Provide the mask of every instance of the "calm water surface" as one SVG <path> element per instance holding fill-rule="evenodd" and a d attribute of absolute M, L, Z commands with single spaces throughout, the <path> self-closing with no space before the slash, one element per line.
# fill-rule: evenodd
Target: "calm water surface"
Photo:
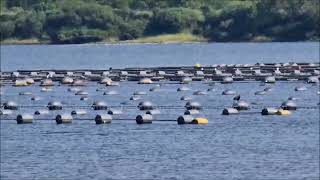
<path fill-rule="evenodd" d="M 297 82 L 277 82 L 267 96 L 255 96 L 254 92 L 266 88 L 257 82 L 247 83 L 235 83 L 226 85 L 216 84 L 213 91 L 204 96 L 193 96 L 192 93 L 197 90 L 205 90 L 211 87 L 203 82 L 194 82 L 189 85 L 191 91 L 181 92 L 175 90 L 182 85 L 162 82 L 161 92 L 148 92 L 153 85 L 139 85 L 134 82 L 121 82 L 120 87 L 107 87 L 93 82 L 81 88 L 88 92 L 90 100 L 81 102 L 79 97 L 68 91 L 69 86 L 55 86 L 52 92 L 41 92 L 38 84 L 28 87 L 13 87 L 8 85 L 1 87 L 1 102 L 12 99 L 21 105 L 27 106 L 8 116 L 1 116 L 1 179 L 197 179 L 276 179 L 312 179 L 319 179 L 319 97 L 316 93 L 320 87 Z M 2 68 L 6 70 L 20 69 L 57 68 L 100 68 L 111 65 L 120 67 L 146 65 L 165 65 L 192 64 L 196 62 L 195 49 L 199 48 L 202 64 L 225 63 L 255 63 L 259 55 L 271 61 L 292 59 L 297 61 L 301 59 L 315 62 L 319 57 L 315 49 L 319 44 L 310 43 L 240 44 L 225 44 L 193 45 L 189 44 L 179 45 L 138 45 L 134 46 L 96 45 L 56 46 L 3 46 L 1 56 Z M 206 107 L 199 116 L 208 117 L 209 125 L 177 125 L 175 121 L 171 122 L 157 121 L 147 125 L 138 125 L 132 120 L 141 112 L 134 108 L 140 101 L 129 101 L 130 97 L 134 91 L 144 91 L 148 93 L 141 99 L 152 101 L 155 105 L 162 106 L 172 105 L 177 108 L 161 108 L 161 114 L 154 117 L 159 120 L 176 120 L 184 111 L 183 107 L 186 102 L 179 100 L 182 95 L 189 95 Z M 85 115 L 75 117 L 73 124 L 66 125 L 56 125 L 53 119 L 60 111 L 52 112 L 48 115 L 37 116 L 33 124 L 17 125 L 13 119 L 20 113 L 27 112 L 32 113 L 36 110 L 43 109 L 50 100 L 61 100 L 66 107 L 62 112 L 69 113 L 76 108 L 69 107 L 74 105 L 81 106 L 89 112 Z M 94 100 L 105 100 L 109 105 L 121 107 L 124 114 L 114 117 L 112 124 L 96 125 L 93 119 L 97 113 L 89 108 Z M 221 92 L 226 89 L 233 89 L 240 93 L 242 99 L 252 103 L 250 112 L 235 116 L 221 116 L 224 107 L 233 105 L 232 96 L 222 96 Z M 261 116 L 259 113 L 263 107 L 278 106 L 290 96 L 298 97 L 297 103 L 300 108 L 290 116 Z M 31 96 L 19 96 L 18 92 L 29 91 L 43 99 L 39 101 L 30 101 Z M 97 88 L 103 88 L 107 91 L 116 90 L 120 95 L 104 96 L 102 91 L 96 91 Z M 294 91 L 295 86 L 306 85 L 307 91 Z M 117 117 L 128 121 L 116 121 Z M 303 46 L 304 51 L 297 51 Z M 229 51 L 219 46 L 225 46 Z"/>
<path fill-rule="evenodd" d="M 110 67 L 119 68 L 127 67 L 166 66 L 193 65 L 199 63 L 206 65 L 224 63 L 230 64 L 235 63 L 279 62 L 319 62 L 319 42 L 309 42 L 307 43 L 225 43 L 195 44 L 151 44 L 129 45 L 41 45 L 1 46 L 1 69 L 5 71 L 21 69 L 77 69 L 81 68 L 86 69 L 105 69 Z"/>

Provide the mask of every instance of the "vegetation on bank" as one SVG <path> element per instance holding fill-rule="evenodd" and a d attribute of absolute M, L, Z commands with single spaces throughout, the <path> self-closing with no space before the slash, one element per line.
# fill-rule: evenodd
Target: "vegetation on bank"
<path fill-rule="evenodd" d="M 1 4 L 0 25 L 1 43 L 77 43 L 100 42 L 116 42 L 120 41 L 140 43 L 151 42 L 158 43 L 171 42 L 216 41 L 220 42 L 231 41 L 291 41 L 320 40 L 320 4 L 318 0 L 196 0 L 97 0 L 0 0 Z"/>
<path fill-rule="evenodd" d="M 144 37 L 132 40 L 125 41 L 123 42 L 134 43 L 172 43 L 191 42 L 205 42 L 209 41 L 201 36 L 194 35 L 189 33 L 180 33 L 178 34 L 165 34 L 153 36 Z"/>
<path fill-rule="evenodd" d="M 1 41 L 1 44 L 8 44 L 6 45 L 15 44 L 21 44 L 25 45 L 32 44 L 47 44 L 51 43 L 49 41 L 45 42 L 46 41 L 40 41 L 40 40 L 35 38 L 31 39 L 18 39 L 12 38 L 14 39 L 8 38 L 10 39 L 5 39 Z"/>

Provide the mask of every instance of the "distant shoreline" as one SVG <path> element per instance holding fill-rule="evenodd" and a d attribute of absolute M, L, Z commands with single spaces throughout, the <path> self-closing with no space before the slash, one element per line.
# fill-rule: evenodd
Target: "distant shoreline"
<path fill-rule="evenodd" d="M 195 41 L 189 41 L 181 42 L 183 41 L 178 41 L 172 42 L 174 41 L 166 42 L 132 42 L 120 41 L 118 42 L 94 42 L 90 43 L 72 44 L 66 43 L 62 44 L 52 43 L 43 42 L 35 43 L 15 42 L 14 43 L 12 42 L 9 43 L 5 42 L 1 42 L 0 45 L 91 45 L 89 44 L 96 45 L 94 44 L 98 45 L 100 44 L 103 45 L 103 44 L 110 45 L 127 45 L 144 44 L 183 44 L 200 43 L 204 43 L 202 44 L 211 43 L 215 43 L 213 42 Z"/>
<path fill-rule="evenodd" d="M 114 45 L 121 44 L 125 45 L 144 44 L 178 44 L 201 43 L 255 43 L 259 43 L 280 42 L 291 42 L 295 43 L 302 42 L 320 42 L 319 40 L 292 41 L 273 41 L 270 39 L 264 38 L 260 39 L 259 37 L 255 39 L 246 41 L 222 41 L 224 42 L 216 41 L 210 41 L 207 39 L 203 37 L 185 33 L 181 33 L 179 34 L 169 34 L 153 36 L 139 38 L 137 39 L 121 41 L 122 40 L 108 40 L 93 42 L 83 43 L 79 43 L 79 45 L 84 44 L 107 44 Z M 42 41 L 38 39 L 5 39 L 7 40 L 0 41 L 0 45 L 72 45 L 72 43 L 54 43 L 50 41 Z"/>
<path fill-rule="evenodd" d="M 136 39 L 123 41 L 116 39 L 108 39 L 101 41 L 82 43 L 78 43 L 81 44 L 138 44 L 153 43 L 157 44 L 178 43 L 189 43 L 196 42 L 201 43 L 201 42 L 205 43 L 209 42 L 208 40 L 201 36 L 194 35 L 189 33 L 180 33 L 176 34 L 167 34 L 152 36 L 144 37 Z M 38 39 L 7 39 L 2 41 L 1 40 L 1 45 L 39 45 L 43 44 L 47 45 L 52 44 L 70 44 L 68 43 L 56 43 L 49 41 L 42 41 Z"/>
<path fill-rule="evenodd" d="M 309 42 L 320 43 L 320 41 L 313 41 L 310 40 L 306 41 L 230 41 L 226 42 L 206 41 L 180 41 L 160 42 L 129 42 L 125 41 L 113 42 L 94 42 L 90 43 L 74 44 L 67 44 L 69 43 L 62 44 L 50 43 L 46 42 L 28 43 L 21 41 L 23 42 L 9 42 L 11 43 L 4 42 L 0 42 L 1 47 L 2 46 L 17 45 L 91 45 L 89 44 L 96 45 L 94 44 L 99 45 L 99 44 L 104 45 L 102 44 L 111 45 L 130 45 L 149 44 L 194 44 L 198 43 L 200 44 L 219 43 L 282 43 L 280 42 L 287 43 L 307 43 Z"/>

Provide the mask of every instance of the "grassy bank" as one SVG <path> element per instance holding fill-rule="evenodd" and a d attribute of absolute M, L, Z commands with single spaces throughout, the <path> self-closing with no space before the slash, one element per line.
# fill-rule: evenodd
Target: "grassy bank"
<path fill-rule="evenodd" d="M 31 44 L 29 45 L 34 44 L 47 44 L 51 43 L 48 41 L 41 41 L 38 39 L 32 38 L 34 39 L 7 39 L 3 40 L 0 42 L 2 46 L 3 45 L 27 45 Z"/>
<path fill-rule="evenodd" d="M 207 42 L 208 40 L 200 36 L 193 35 L 188 33 L 179 33 L 177 34 L 167 34 L 154 36 L 144 37 L 132 40 L 124 41 L 122 42 L 131 43 L 175 43 L 194 42 Z"/>
<path fill-rule="evenodd" d="M 145 37 L 132 40 L 122 41 L 120 41 L 114 38 L 109 38 L 103 41 L 98 42 L 94 42 L 94 43 L 101 44 L 109 44 L 126 43 L 130 44 L 131 43 L 178 43 L 199 42 L 208 42 L 208 40 L 200 36 L 193 35 L 188 33 L 180 33 L 178 34 L 169 34 L 153 36 Z M 42 41 L 38 39 L 8 39 L 1 41 L 1 44 L 8 45 L 13 44 L 17 45 L 22 44 L 26 45 L 31 44 L 51 44 L 51 42 L 47 41 Z"/>

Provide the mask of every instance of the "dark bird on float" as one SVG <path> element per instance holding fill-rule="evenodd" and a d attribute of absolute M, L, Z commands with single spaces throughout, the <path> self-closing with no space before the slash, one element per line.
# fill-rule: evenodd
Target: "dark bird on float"
<path fill-rule="evenodd" d="M 233 100 L 238 101 L 240 100 L 240 95 L 238 95 L 234 97 Z"/>

